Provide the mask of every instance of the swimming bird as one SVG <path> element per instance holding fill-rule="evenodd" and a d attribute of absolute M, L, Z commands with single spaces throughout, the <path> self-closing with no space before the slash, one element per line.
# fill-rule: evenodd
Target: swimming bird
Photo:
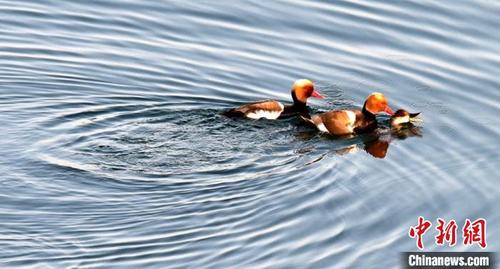
<path fill-rule="evenodd" d="M 416 113 L 410 113 L 407 111 L 403 109 L 398 109 L 391 117 L 390 122 L 392 127 L 398 127 L 402 125 L 402 124 L 411 123 L 412 119 L 416 117 L 420 114 L 420 112 Z"/>
<path fill-rule="evenodd" d="M 307 99 L 311 97 L 322 99 L 325 98 L 315 90 L 313 82 L 306 79 L 300 79 L 295 81 L 292 87 L 291 92 L 293 103 L 294 104 L 285 106 L 284 104 L 278 101 L 272 100 L 259 101 L 254 103 L 246 104 L 224 112 L 223 114 L 229 117 L 242 117 L 254 119 L 259 119 L 263 118 L 270 119 L 274 119 L 290 117 L 297 115 L 308 115 Z"/>
<path fill-rule="evenodd" d="M 337 136 L 346 135 L 357 133 L 361 133 L 370 131 L 376 128 L 377 124 L 376 118 L 376 114 L 384 112 L 392 116 L 394 113 L 388 104 L 387 100 L 383 94 L 375 92 L 368 96 L 363 106 L 362 110 L 341 110 L 331 111 L 315 115 L 309 118 L 305 117 L 301 117 L 306 121 L 315 126 L 319 130 L 326 133 Z"/>

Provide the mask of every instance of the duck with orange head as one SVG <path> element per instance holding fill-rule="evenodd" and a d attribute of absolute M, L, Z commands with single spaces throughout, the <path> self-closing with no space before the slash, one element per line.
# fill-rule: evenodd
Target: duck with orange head
<path fill-rule="evenodd" d="M 318 130 L 332 135 L 339 136 L 368 132 L 376 128 L 377 124 L 376 115 L 380 113 L 384 112 L 392 116 L 394 113 L 390 107 L 386 98 L 382 93 L 374 92 L 368 96 L 361 110 L 336 110 L 314 115 L 310 118 L 302 117 L 304 120 L 314 125 Z"/>
<path fill-rule="evenodd" d="M 398 109 L 392 116 L 390 120 L 390 123 L 393 128 L 399 128 L 406 124 L 411 124 L 414 120 L 420 113 L 421 112 L 414 113 L 410 113 L 407 111 L 403 109 Z"/>
<path fill-rule="evenodd" d="M 321 99 L 325 98 L 315 90 L 313 82 L 306 79 L 299 79 L 293 84 L 291 92 L 293 103 L 292 105 L 285 105 L 279 101 L 271 100 L 260 101 L 243 105 L 233 109 L 224 112 L 223 114 L 229 117 L 239 117 L 255 119 L 259 119 L 263 118 L 270 119 L 286 118 L 298 115 L 308 115 L 307 100 L 312 97 Z"/>

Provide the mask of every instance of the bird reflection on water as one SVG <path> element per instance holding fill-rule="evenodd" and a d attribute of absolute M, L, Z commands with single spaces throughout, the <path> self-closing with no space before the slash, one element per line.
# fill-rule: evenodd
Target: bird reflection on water
<path fill-rule="evenodd" d="M 372 156 L 376 158 L 382 159 L 386 157 L 391 143 L 395 141 L 408 139 L 414 137 L 423 137 L 423 132 L 422 127 L 411 123 L 406 123 L 396 127 L 389 128 L 388 126 L 382 125 L 370 133 L 361 135 L 354 135 L 338 137 L 334 137 L 325 134 L 321 136 L 328 139 L 343 140 L 354 139 L 351 144 L 329 152 L 333 152 L 337 155 L 344 155 L 357 153 L 362 149 Z M 316 135 L 316 133 L 306 132 L 300 132 L 296 134 L 297 139 L 308 140 L 313 139 Z M 324 158 L 324 155 L 319 158 L 307 164 L 311 164 L 317 162 Z M 311 147 L 308 151 L 312 151 Z"/>
<path fill-rule="evenodd" d="M 422 127 L 417 126 L 411 123 L 408 123 L 403 126 L 396 128 L 387 129 L 386 131 L 387 133 L 380 134 L 378 128 L 373 136 L 371 136 L 375 138 L 373 139 L 363 141 L 364 145 L 364 150 L 371 155 L 376 158 L 385 158 L 387 154 L 389 147 L 390 143 L 396 140 L 403 140 L 412 137 L 422 137 Z"/>

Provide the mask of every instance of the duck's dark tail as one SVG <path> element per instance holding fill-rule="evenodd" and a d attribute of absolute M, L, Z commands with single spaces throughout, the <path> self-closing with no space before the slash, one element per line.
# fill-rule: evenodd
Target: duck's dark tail
<path fill-rule="evenodd" d="M 410 118 L 412 118 L 416 117 L 421 113 L 419 112 L 415 113 L 409 113 Z"/>
<path fill-rule="evenodd" d="M 310 116 L 308 117 L 304 115 L 300 115 L 300 117 L 303 121 L 309 125 L 314 126 L 316 126 L 314 122 L 310 117 Z"/>
<path fill-rule="evenodd" d="M 241 118 L 245 116 L 246 115 L 242 112 L 238 110 L 234 109 L 230 109 L 220 113 L 223 115 L 227 117 L 234 118 Z"/>

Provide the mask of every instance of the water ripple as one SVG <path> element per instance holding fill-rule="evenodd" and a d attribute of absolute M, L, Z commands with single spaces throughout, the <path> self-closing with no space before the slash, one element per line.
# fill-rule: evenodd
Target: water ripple
<path fill-rule="evenodd" d="M 399 252 L 414 249 L 414 243 L 405 234 L 418 216 L 464 219 L 483 217 L 493 222 L 499 219 L 495 209 L 500 192 L 494 177 L 498 164 L 498 87 L 500 40 L 495 31 L 500 25 L 494 18 L 500 6 L 489 1 L 447 3 L 424 1 L 393 3 L 354 1 L 331 2 L 311 1 L 240 2 L 126 1 L 59 2 L 40 0 L 21 2 L 0 1 L 0 121 L 2 125 L 0 169 L 1 179 L 0 263 L 2 267 L 65 268 L 234 268 L 391 268 L 399 266 Z M 371 91 L 385 92 L 392 107 L 422 112 L 423 124 L 399 133 L 381 127 L 379 133 L 340 139 L 318 134 L 296 119 L 277 121 L 255 121 L 227 119 L 219 112 L 245 102 L 272 98 L 290 103 L 290 87 L 295 78 L 311 78 L 328 100 L 310 102 L 314 111 L 360 106 Z M 489 225 L 489 251 L 498 251 L 500 229 Z M 433 246 L 430 250 L 448 250 Z"/>

